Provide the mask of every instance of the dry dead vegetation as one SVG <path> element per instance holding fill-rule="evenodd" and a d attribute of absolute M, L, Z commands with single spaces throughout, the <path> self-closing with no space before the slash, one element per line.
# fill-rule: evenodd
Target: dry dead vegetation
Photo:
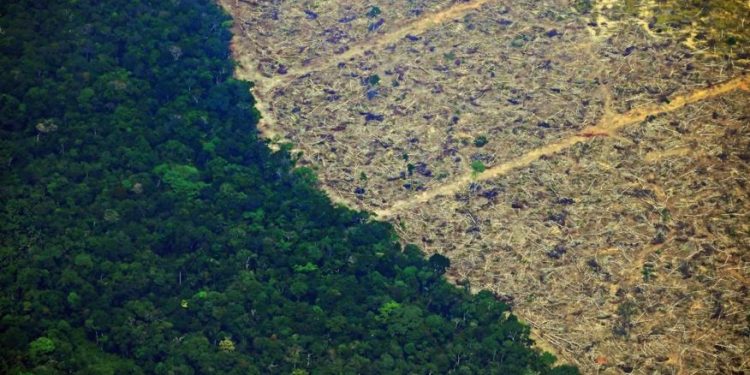
<path fill-rule="evenodd" d="M 452 258 L 451 278 L 490 290 L 513 302 L 517 313 L 532 325 L 541 342 L 587 373 L 741 373 L 750 371 L 750 290 L 750 185 L 750 109 L 747 17 L 750 23 L 750 5 L 743 1 L 716 1 L 702 8 L 676 1 L 445 1 L 373 2 L 221 0 L 235 20 L 234 52 L 240 77 L 253 80 L 263 119 L 260 129 L 276 143 L 290 142 L 304 154 L 301 163 L 316 168 L 324 187 L 334 198 L 392 221 L 405 239 Z"/>
<path fill-rule="evenodd" d="M 453 259 L 452 277 L 514 300 L 517 313 L 527 320 L 567 359 L 576 361 L 592 373 L 594 368 L 637 369 L 639 373 L 727 373 L 747 371 L 749 284 L 750 206 L 748 179 L 750 154 L 749 94 L 729 95 L 699 103 L 626 129 L 621 135 L 592 139 L 499 177 L 464 185 L 452 195 L 440 196 L 399 214 L 401 234 L 432 252 L 440 252 Z"/>

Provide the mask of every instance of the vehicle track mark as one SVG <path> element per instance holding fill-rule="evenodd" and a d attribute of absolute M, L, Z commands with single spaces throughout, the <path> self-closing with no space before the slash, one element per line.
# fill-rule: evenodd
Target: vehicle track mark
<path fill-rule="evenodd" d="M 427 202 L 439 196 L 445 196 L 453 194 L 472 182 L 488 180 L 505 175 L 513 170 L 528 166 L 542 157 L 558 153 L 593 137 L 591 135 L 603 136 L 612 135 L 626 126 L 639 123 L 651 116 L 674 111 L 693 103 L 722 95 L 735 90 L 747 90 L 750 83 L 750 76 L 743 75 L 728 81 L 691 92 L 685 95 L 674 97 L 668 103 L 643 107 L 618 115 L 603 119 L 599 124 L 585 129 L 577 134 L 530 151 L 517 158 L 489 168 L 483 173 L 477 175 L 471 172 L 466 173 L 452 182 L 424 192 L 409 199 L 398 201 L 388 208 L 374 211 L 378 218 L 392 217 L 399 212 L 419 204 Z"/>

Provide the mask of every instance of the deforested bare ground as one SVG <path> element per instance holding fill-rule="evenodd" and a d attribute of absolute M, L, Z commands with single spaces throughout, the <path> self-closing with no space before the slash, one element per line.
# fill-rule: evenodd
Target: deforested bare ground
<path fill-rule="evenodd" d="M 335 199 L 392 221 L 405 240 L 421 245 L 429 253 L 445 253 L 452 261 L 451 278 L 490 290 L 513 303 L 516 312 L 533 326 L 540 343 L 587 373 L 742 373 L 750 370 L 748 347 L 750 215 L 747 179 L 750 156 L 750 105 L 747 19 L 750 23 L 750 4 L 739 0 L 711 2 L 710 6 L 676 1 L 424 1 L 324 2 L 221 0 L 235 19 L 233 48 L 239 77 L 253 80 L 263 119 L 259 129 L 275 143 L 290 143 L 303 154 L 300 163 L 317 169 L 323 187 Z"/>
<path fill-rule="evenodd" d="M 592 372 L 596 367 L 628 372 L 631 368 L 640 373 L 730 373 L 747 369 L 748 339 L 747 317 L 750 247 L 750 198 L 748 182 L 750 138 L 748 93 L 735 93 L 652 118 L 614 136 L 598 137 L 497 178 L 471 183 L 449 196 L 441 196 L 398 214 L 402 236 L 432 252 L 441 252 L 454 260 L 451 277 L 514 299 L 516 310 L 565 356 Z"/>

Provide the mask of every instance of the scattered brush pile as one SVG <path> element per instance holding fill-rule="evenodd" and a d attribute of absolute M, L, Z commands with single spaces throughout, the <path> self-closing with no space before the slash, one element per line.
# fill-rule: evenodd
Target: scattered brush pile
<path fill-rule="evenodd" d="M 671 373 L 686 369 L 700 373 L 741 373 L 750 369 L 746 362 L 750 330 L 746 309 L 750 305 L 749 224 L 750 127 L 749 93 L 735 93 L 645 121 L 615 137 L 599 137 L 500 178 L 474 183 L 452 196 L 440 197 L 401 215 L 401 234 L 431 252 L 439 252 L 455 260 L 451 274 L 458 283 L 469 282 L 476 289 L 490 289 L 500 298 L 514 302 L 518 312 L 566 357 L 579 360 L 585 373 L 607 369 L 643 373 Z"/>
<path fill-rule="evenodd" d="M 747 24 L 750 13 L 750 7 L 746 1 L 738 0 L 688 1 L 668 0 L 633 0 L 621 1 L 605 0 L 593 2 L 584 0 L 577 3 L 588 3 L 588 6 L 582 6 L 581 10 L 591 16 L 596 36 L 606 37 L 618 34 L 622 25 L 636 23 L 652 38 L 663 38 L 686 44 L 696 53 L 708 57 L 713 57 L 747 64 L 750 57 L 750 38 L 748 38 Z"/>
<path fill-rule="evenodd" d="M 705 55 L 674 38 L 652 33 L 636 21 L 624 22 L 619 23 L 616 32 L 600 39 L 595 48 L 597 60 L 604 70 L 602 83 L 611 89 L 612 110 L 619 113 L 625 112 L 644 105 L 667 102 L 668 98 L 678 93 L 697 89 L 726 80 L 747 70 L 750 65 L 750 61 L 742 61 Z M 596 32 L 602 31 L 600 26 L 591 27 Z"/>
<path fill-rule="evenodd" d="M 283 136 L 304 152 L 306 160 L 320 167 L 319 172 L 330 189 L 352 201 L 360 201 L 367 208 L 387 207 L 390 201 L 405 198 L 469 172 L 474 161 L 489 167 L 549 141 L 576 132 L 601 116 L 604 101 L 596 69 L 579 57 L 591 54 L 586 27 L 567 10 L 538 1 L 509 6 L 491 3 L 419 35 L 408 34 L 379 50 L 372 50 L 278 85 L 266 96 L 273 104 L 273 116 L 283 120 Z"/>
<path fill-rule="evenodd" d="M 747 192 L 749 95 L 737 92 L 706 99 L 671 113 L 650 112 L 645 121 L 628 117 L 640 110 L 668 104 L 683 94 L 694 93 L 749 72 L 747 21 L 750 8 L 742 1 L 690 2 L 555 0 L 369 3 L 247 2 L 223 1 L 235 19 L 234 51 L 240 77 L 256 80 L 256 91 L 272 142 L 290 143 L 302 153 L 299 164 L 313 166 L 330 195 L 360 208 L 382 212 L 398 226 L 405 239 L 453 259 L 453 280 L 496 292 L 497 298 L 514 303 L 517 312 L 563 355 L 587 372 L 619 373 L 720 373 L 748 371 L 748 320 L 748 262 Z M 601 130 L 618 120 L 629 124 L 620 133 Z M 539 161 L 515 162 L 537 151 Z"/>
<path fill-rule="evenodd" d="M 355 4 L 351 2 L 275 1 L 223 0 L 223 5 L 231 9 L 237 25 L 245 35 L 251 36 L 249 53 L 253 54 L 255 67 L 264 77 L 283 76 L 295 70 L 315 63 L 316 59 L 328 58 L 345 53 L 356 44 L 372 39 L 396 29 L 426 13 L 432 13 L 452 3 L 448 0 L 428 0 L 410 1 L 403 4 L 395 4 L 391 1 L 374 1 Z"/>

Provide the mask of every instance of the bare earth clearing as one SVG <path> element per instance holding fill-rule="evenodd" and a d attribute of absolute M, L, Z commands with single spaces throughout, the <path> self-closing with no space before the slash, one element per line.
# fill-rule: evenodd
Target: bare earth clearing
<path fill-rule="evenodd" d="M 539 346 L 580 367 L 584 373 L 694 374 L 750 372 L 750 77 L 750 1 L 712 1 L 701 7 L 677 0 L 569 1 L 560 0 L 480 1 L 278 1 L 220 0 L 235 19 L 233 47 L 238 77 L 255 82 L 254 92 L 263 118 L 259 128 L 275 144 L 290 143 L 303 154 L 300 163 L 315 168 L 326 191 L 337 201 L 392 221 L 405 240 L 452 258 L 451 279 L 489 290 L 513 303 L 516 313 L 533 326 Z"/>

